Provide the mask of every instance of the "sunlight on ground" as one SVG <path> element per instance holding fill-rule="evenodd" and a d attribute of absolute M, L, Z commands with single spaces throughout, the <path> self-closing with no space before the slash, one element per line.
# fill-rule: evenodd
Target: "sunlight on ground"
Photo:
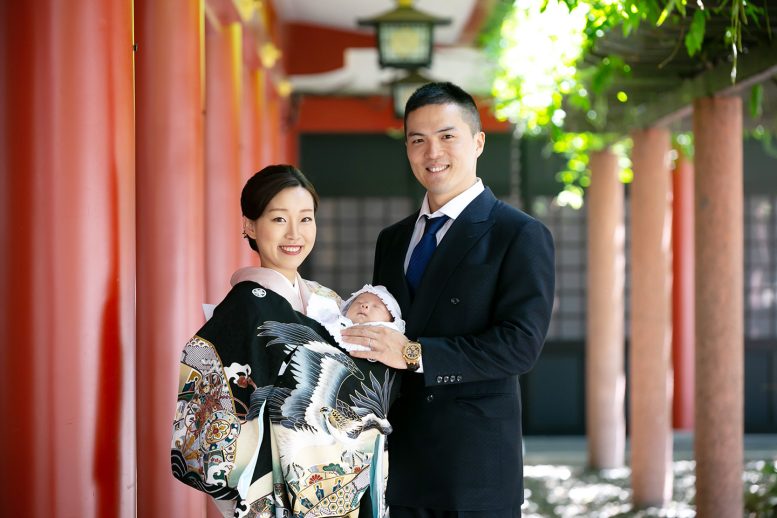
<path fill-rule="evenodd" d="M 616 517 L 668 517 L 681 518 L 696 516 L 693 500 L 695 495 L 695 461 L 675 461 L 673 465 L 674 476 L 673 485 L 673 499 L 666 507 L 635 510 L 631 506 L 630 468 L 604 470 L 597 472 L 587 471 L 583 468 L 560 465 L 526 465 L 524 471 L 525 501 L 522 511 L 523 518 L 539 518 L 556 517 L 560 518 L 583 517 L 611 518 Z M 743 476 L 743 490 L 752 495 L 774 486 L 775 480 L 770 474 L 777 465 L 777 461 L 747 462 Z M 767 514 L 755 514 L 751 516 L 770 516 Z"/>

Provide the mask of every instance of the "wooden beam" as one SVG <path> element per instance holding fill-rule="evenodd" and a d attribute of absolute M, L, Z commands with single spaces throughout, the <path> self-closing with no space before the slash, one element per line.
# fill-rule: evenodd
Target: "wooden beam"
<path fill-rule="evenodd" d="M 737 67 L 737 83 L 731 83 L 731 62 L 722 63 L 690 79 L 682 81 L 673 89 L 665 89 L 665 84 L 660 75 L 655 79 L 656 87 L 649 99 L 641 102 L 610 106 L 607 123 L 602 127 L 593 128 L 583 113 L 570 113 L 567 128 L 571 131 L 589 131 L 622 133 L 626 134 L 637 128 L 645 128 L 653 126 L 666 127 L 677 123 L 691 115 L 693 100 L 705 97 L 735 96 L 754 85 L 768 81 L 777 75 L 777 44 L 759 47 L 739 56 Z M 610 89 L 612 93 L 622 89 L 628 93 L 635 81 L 639 81 L 640 89 L 645 88 L 645 77 L 631 77 L 616 81 Z"/>
<path fill-rule="evenodd" d="M 693 101 L 698 98 L 717 96 L 731 96 L 740 94 L 743 90 L 777 75 L 777 45 L 762 46 L 738 57 L 737 83 L 731 84 L 731 63 L 725 62 L 691 79 L 683 81 L 675 90 L 664 93 L 658 92 L 654 99 L 625 111 L 624 116 L 609 123 L 607 129 L 610 131 L 626 133 L 635 128 L 642 128 L 650 126 L 668 126 L 690 115 Z"/>

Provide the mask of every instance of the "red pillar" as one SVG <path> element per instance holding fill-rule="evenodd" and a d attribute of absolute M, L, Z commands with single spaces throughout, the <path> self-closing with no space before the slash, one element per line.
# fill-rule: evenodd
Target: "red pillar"
<path fill-rule="evenodd" d="M 284 128 L 282 122 L 282 112 L 281 99 L 276 90 L 276 86 L 268 74 L 266 85 L 266 91 L 267 107 L 266 116 L 268 120 L 268 134 L 269 147 L 270 163 L 286 163 L 285 154 L 283 150 L 285 141 Z"/>
<path fill-rule="evenodd" d="M 697 514 L 698 518 L 740 516 L 743 508 L 742 472 L 743 468 L 744 374 L 743 237 L 743 185 L 742 106 L 739 97 L 699 98 L 694 103 L 693 127 L 695 138 L 695 286 L 696 290 L 695 419 L 696 492 Z"/>
<path fill-rule="evenodd" d="M 282 119 L 281 124 L 284 137 L 283 148 L 283 152 L 286 162 L 290 164 L 299 165 L 300 160 L 299 153 L 299 134 L 296 120 L 298 116 L 297 109 L 297 102 L 292 98 L 289 92 L 281 96 L 282 110 Z"/>
<path fill-rule="evenodd" d="M 694 426 L 694 343 L 695 339 L 694 328 L 694 211 L 693 207 L 694 191 L 694 176 L 693 163 L 681 155 L 672 174 L 673 188 L 673 217 L 672 221 L 673 267 L 673 278 L 672 301 L 673 315 L 672 336 L 673 344 L 672 351 L 674 386 L 673 411 L 673 424 L 676 429 L 692 431 Z"/>
<path fill-rule="evenodd" d="M 588 466 L 594 469 L 616 468 L 623 466 L 625 449 L 625 419 L 624 410 L 625 388 L 624 355 L 624 247 L 625 241 L 623 185 L 618 178 L 618 158 L 611 150 L 593 152 L 590 158 L 591 184 L 586 193 L 588 246 L 588 255 L 586 349 L 586 431 L 588 442 Z"/>
<path fill-rule="evenodd" d="M 264 90 L 262 86 L 264 75 L 262 71 L 246 63 L 243 75 L 243 107 L 241 119 L 241 128 L 240 183 L 240 189 L 253 174 L 264 167 L 262 152 L 261 135 L 261 122 L 263 115 L 260 110 L 261 98 Z M 242 242 L 239 247 L 239 261 L 241 266 L 258 264 L 258 255 L 248 247 L 247 242 Z"/>
<path fill-rule="evenodd" d="M 206 300 L 210 303 L 219 303 L 230 289 L 229 278 L 240 265 L 241 224 L 240 197 L 242 183 L 240 161 L 243 71 L 242 56 L 242 26 L 237 22 L 213 26 L 219 21 L 209 17 L 206 27 L 206 106 L 205 129 L 205 228 Z"/>
<path fill-rule="evenodd" d="M 632 283 L 631 304 L 630 399 L 630 425 L 633 502 L 638 509 L 653 506 L 661 507 L 671 498 L 672 482 L 672 447 L 670 405 L 672 391 L 671 378 L 671 294 L 670 263 L 671 244 L 670 187 L 670 135 L 667 129 L 650 128 L 634 132 L 632 157 L 634 176 L 631 192 L 631 275 Z"/>
<path fill-rule="evenodd" d="M 286 143 L 285 154 L 287 162 L 294 165 L 299 166 L 300 162 L 299 137 L 299 133 L 295 126 L 289 121 L 285 122 Z M 286 104 L 289 109 L 290 109 L 289 103 L 287 99 Z"/>
<path fill-rule="evenodd" d="M 205 496 L 171 477 L 170 444 L 177 386 L 180 354 L 185 343 L 203 322 L 201 305 L 204 300 L 204 244 L 203 141 L 202 30 L 204 17 L 201 2 L 183 1 L 136 0 L 136 38 L 139 47 L 136 56 L 137 183 L 137 376 L 138 516 L 145 518 L 192 517 L 203 516 Z"/>
<path fill-rule="evenodd" d="M 275 124 L 273 93 L 274 86 L 270 77 L 270 71 L 264 70 L 262 74 L 261 83 L 261 90 L 259 111 L 261 115 L 260 131 L 261 154 L 263 159 L 264 165 L 268 165 L 277 163 L 277 155 L 275 151 L 275 135 L 278 130 Z"/>
<path fill-rule="evenodd" d="M 0 290 L 4 298 L 0 315 L 3 343 L 0 347 L 0 409 L 4 467 L 0 472 L 0 506 L 3 516 L 100 517 L 135 517 L 134 466 L 134 147 L 132 80 L 132 5 L 131 1 L 75 0 L 65 3 L 52 0 L 33 2 L 0 2 L 0 249 Z"/>

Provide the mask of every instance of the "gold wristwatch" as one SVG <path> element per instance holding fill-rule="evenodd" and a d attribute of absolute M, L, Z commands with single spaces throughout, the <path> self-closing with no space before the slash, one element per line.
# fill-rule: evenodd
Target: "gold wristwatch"
<path fill-rule="evenodd" d="M 415 371 L 419 369 L 422 350 L 421 343 L 414 341 L 407 341 L 402 349 L 402 355 L 408 370 Z"/>

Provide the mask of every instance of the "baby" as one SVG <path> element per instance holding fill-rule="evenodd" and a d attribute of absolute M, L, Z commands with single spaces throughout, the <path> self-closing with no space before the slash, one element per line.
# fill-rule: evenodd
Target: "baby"
<path fill-rule="evenodd" d="M 344 342 L 339 331 L 354 324 L 377 325 L 382 325 L 404 333 L 405 323 L 402 319 L 399 304 L 384 286 L 367 284 L 362 288 L 355 292 L 338 308 L 334 299 L 312 294 L 308 302 L 307 315 L 321 323 L 344 349 L 349 351 L 358 350 L 364 351 L 369 349 L 363 346 Z"/>

